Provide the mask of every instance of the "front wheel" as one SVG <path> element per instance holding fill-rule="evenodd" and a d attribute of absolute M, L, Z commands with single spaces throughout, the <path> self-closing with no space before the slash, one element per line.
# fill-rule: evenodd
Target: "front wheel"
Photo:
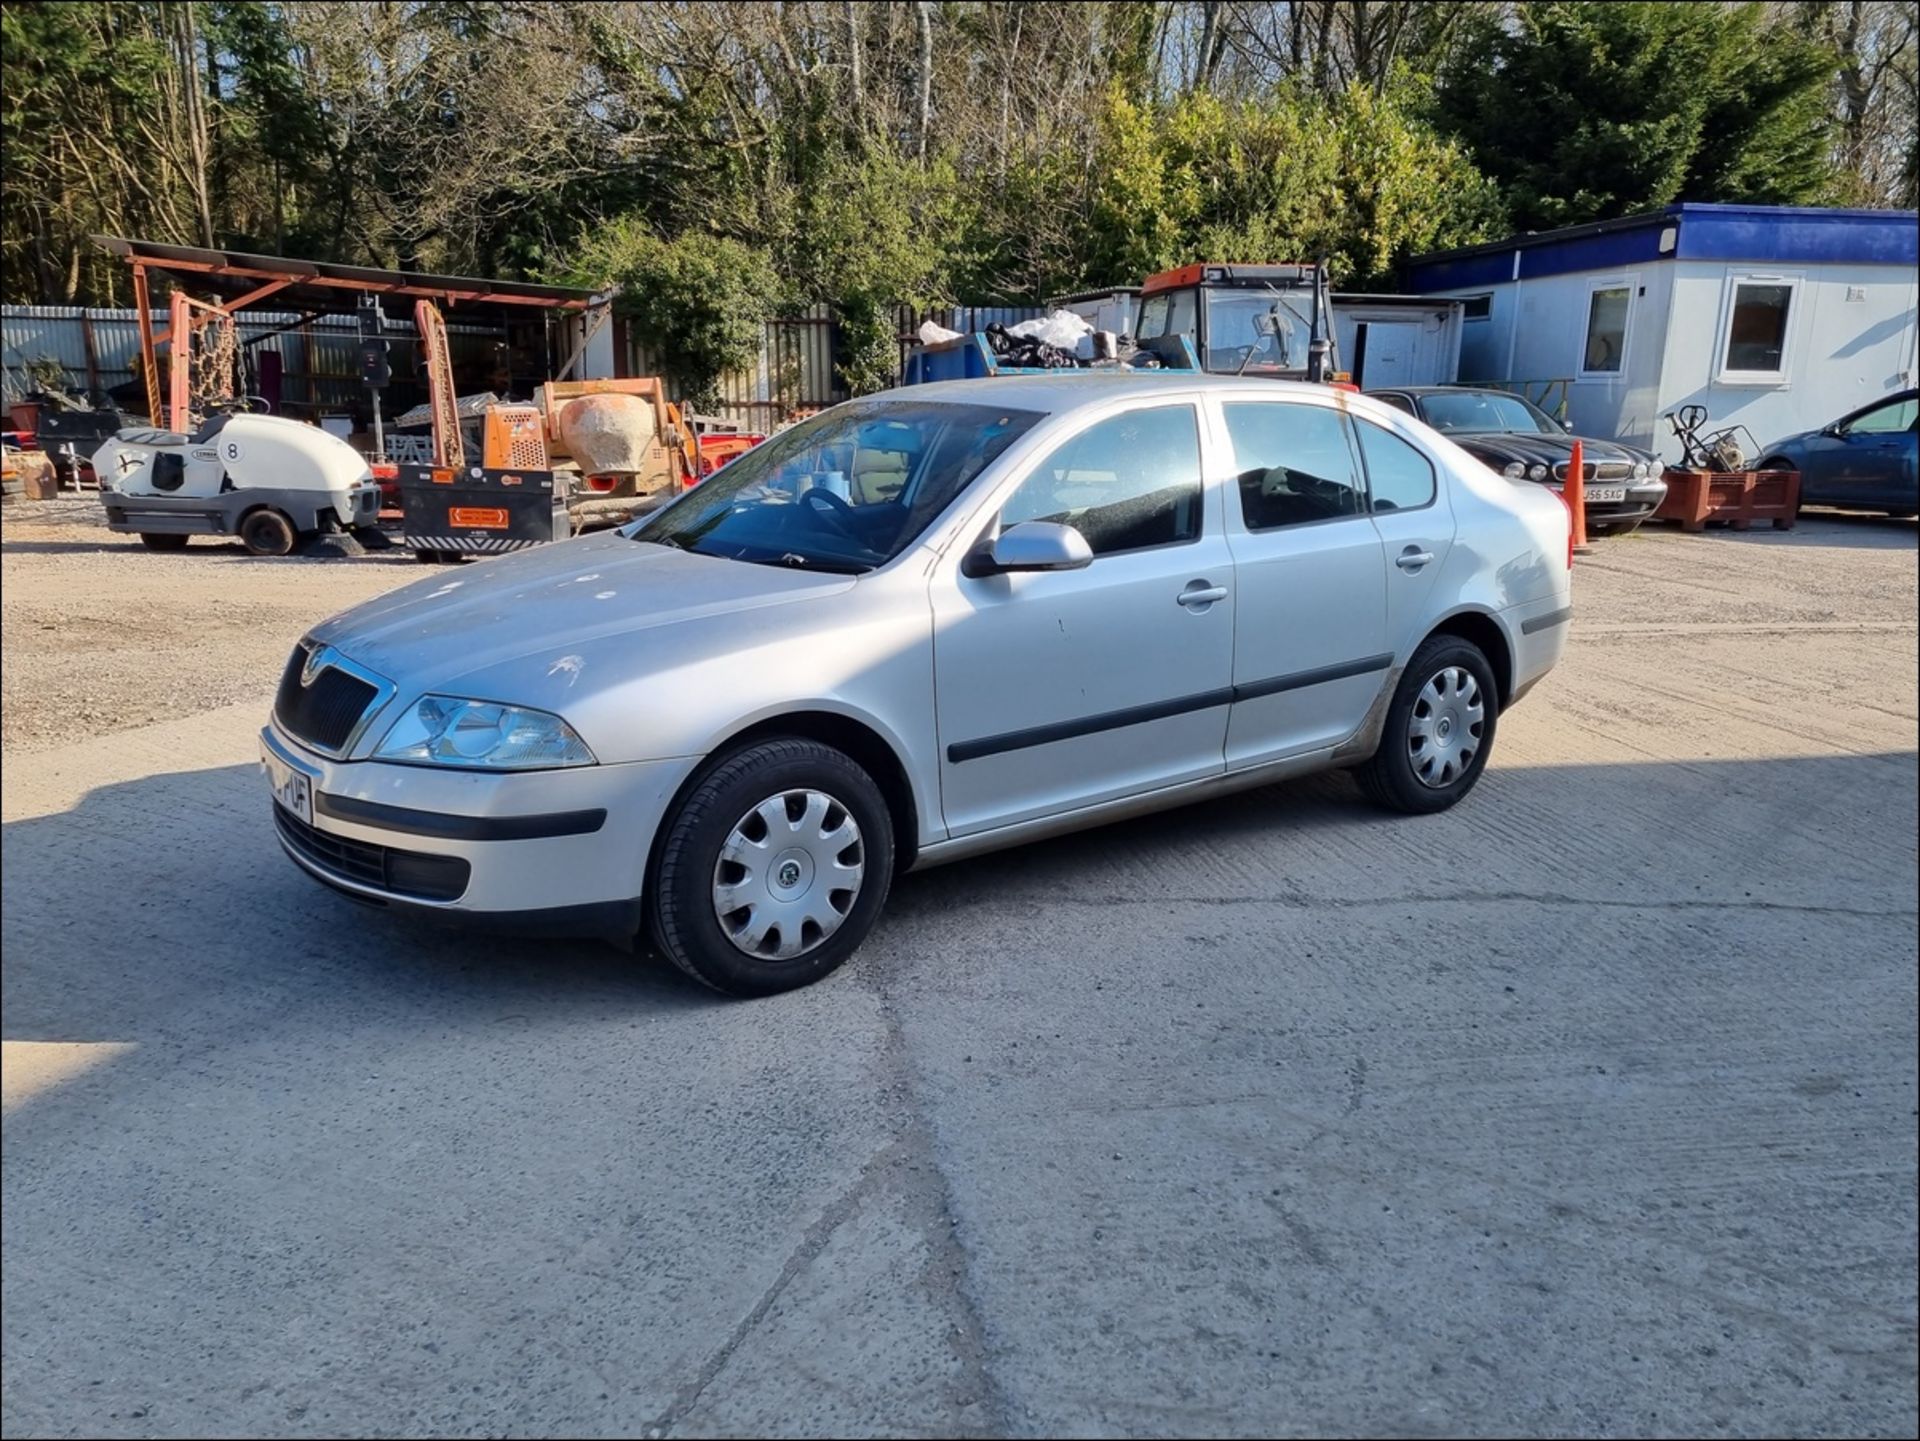
<path fill-rule="evenodd" d="M 829 974 L 853 954 L 873 926 L 890 887 L 894 856 L 891 820 L 880 790 L 861 767 L 838 750 L 807 740 L 781 739 L 750 746 L 724 758 L 703 776 L 664 824 L 651 890 L 650 919 L 655 944 L 679 967 L 714 989 L 745 998 L 796 989 Z"/>
<path fill-rule="evenodd" d="M 279 511 L 263 508 L 252 511 L 243 518 L 238 529 L 238 536 L 246 550 L 253 555 L 274 557 L 285 556 L 291 553 L 298 537 L 291 520 Z"/>
<path fill-rule="evenodd" d="M 1499 699 L 1491 667 L 1480 648 L 1459 637 L 1441 635 L 1425 641 L 1404 670 L 1389 709 L 1378 750 L 1356 773 L 1364 792 L 1379 805 L 1410 814 L 1429 814 L 1451 807 L 1471 790 L 1484 768 L 1495 736 Z"/>

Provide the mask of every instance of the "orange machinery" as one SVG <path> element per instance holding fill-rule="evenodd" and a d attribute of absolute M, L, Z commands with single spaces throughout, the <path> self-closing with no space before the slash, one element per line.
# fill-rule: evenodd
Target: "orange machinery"
<path fill-rule="evenodd" d="M 534 403 L 496 403 L 483 412 L 480 465 L 483 470 L 512 470 L 553 476 L 555 493 L 563 496 L 575 529 L 621 522 L 665 502 L 762 438 L 694 416 L 668 399 L 664 381 L 656 376 L 544 382 Z M 416 318 L 425 349 L 433 421 L 435 466 L 457 470 L 466 465 L 443 317 L 428 300 L 416 304 Z M 643 409 L 622 408 L 630 420 L 615 438 L 623 463 L 615 469 L 571 452 L 567 411 L 580 401 L 613 394 L 641 401 Z"/>

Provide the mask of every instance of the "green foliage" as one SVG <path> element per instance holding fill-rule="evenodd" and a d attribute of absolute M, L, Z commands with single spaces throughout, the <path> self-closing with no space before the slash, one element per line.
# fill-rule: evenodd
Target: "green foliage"
<path fill-rule="evenodd" d="M 1196 259 L 1249 262 L 1327 257 L 1342 284 L 1378 283 L 1407 252 L 1490 238 L 1503 222 L 1498 196 L 1457 145 L 1437 137 L 1392 90 L 1380 96 L 1357 84 L 1329 102 L 1294 88 L 1260 101 L 1229 103 L 1207 93 L 1189 94 L 1166 106 L 1141 106 L 1117 93 L 1109 94 L 1095 169 L 1090 225 L 1099 240 L 1089 265 L 1088 283 L 1118 283 Z"/>
<path fill-rule="evenodd" d="M 898 362 L 894 305 L 929 307 L 954 301 L 956 275 L 976 266 L 971 246 L 979 218 L 976 201 L 948 158 L 935 158 L 924 167 L 884 146 L 865 144 L 834 156 L 798 201 L 791 230 L 784 236 L 782 266 L 796 299 L 831 302 L 842 331 L 839 367 L 848 386 L 857 392 L 888 385 Z"/>
<path fill-rule="evenodd" d="M 1785 27 L 1766 27 L 1760 4 L 1601 3 L 1597 0 L 1524 0 L 1510 21 L 1497 13 L 1481 18 L 1441 79 L 1436 108 L 1440 124 L 1467 144 L 1480 169 L 1504 186 L 1517 223 L 1529 229 L 1566 225 L 1653 208 L 1682 197 L 1698 201 L 1817 202 L 1830 188 L 1823 95 L 1834 70 L 1831 56 Z"/>
<path fill-rule="evenodd" d="M 719 377 L 750 363 L 758 353 L 765 323 L 777 313 L 781 286 L 768 254 L 734 239 L 690 231 L 666 240 L 630 218 L 601 227 L 585 239 L 559 277 L 563 282 L 601 289 L 620 286 L 614 310 L 629 322 L 642 342 L 662 356 L 668 369 L 698 406 L 716 404 Z"/>

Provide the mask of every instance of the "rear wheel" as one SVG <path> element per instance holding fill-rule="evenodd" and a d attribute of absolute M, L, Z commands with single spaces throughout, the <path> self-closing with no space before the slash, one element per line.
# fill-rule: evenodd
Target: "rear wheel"
<path fill-rule="evenodd" d="M 1428 814 L 1449 808 L 1473 788 L 1486 764 L 1496 731 L 1499 698 L 1491 666 L 1478 647 L 1460 637 L 1441 635 L 1424 642 L 1403 672 L 1387 716 L 1378 751 L 1356 773 L 1364 791 L 1378 804 L 1410 814 Z"/>
<path fill-rule="evenodd" d="M 238 531 L 239 539 L 250 553 L 259 556 L 285 556 L 291 552 L 297 539 L 297 533 L 290 519 L 279 511 L 263 508 L 251 512 L 242 519 Z"/>
<path fill-rule="evenodd" d="M 146 549 L 158 552 L 179 552 L 187 546 L 188 535 L 179 533 L 140 533 L 139 540 Z"/>
<path fill-rule="evenodd" d="M 755 744 L 722 759 L 695 785 L 664 825 L 648 906 L 654 941 L 676 965 L 712 988 L 736 996 L 766 996 L 809 984 L 831 972 L 853 954 L 870 930 L 890 889 L 895 841 L 887 806 L 872 778 L 845 754 L 816 742 L 794 739 Z"/>
<path fill-rule="evenodd" d="M 1797 467 L 1790 461 L 1780 456 L 1772 456 L 1757 462 L 1756 471 L 1794 471 Z M 1802 486 L 1796 493 L 1793 515 L 1796 520 L 1805 507 L 1804 478 Z"/>

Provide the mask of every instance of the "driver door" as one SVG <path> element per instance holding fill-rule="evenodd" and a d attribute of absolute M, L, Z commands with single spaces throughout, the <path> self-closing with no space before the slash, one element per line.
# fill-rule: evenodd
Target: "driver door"
<path fill-rule="evenodd" d="M 1233 664 L 1234 586 L 1218 484 L 1208 484 L 1201 413 L 1192 400 L 1154 397 L 1092 420 L 1001 490 L 988 534 L 1029 519 L 1074 525 L 1094 553 L 1090 564 L 1076 570 L 967 576 L 959 552 L 944 557 L 929 589 L 935 625 L 935 690 L 943 809 L 949 833 L 957 838 L 1222 773 Z"/>
<path fill-rule="evenodd" d="M 1821 471 L 1817 486 L 1809 488 L 1808 498 L 1848 507 L 1905 506 L 1912 504 L 1912 456 L 1915 443 L 1915 422 L 1920 403 L 1910 395 L 1890 400 L 1847 421 L 1834 438 L 1821 437 L 1825 443 L 1819 456 Z"/>

